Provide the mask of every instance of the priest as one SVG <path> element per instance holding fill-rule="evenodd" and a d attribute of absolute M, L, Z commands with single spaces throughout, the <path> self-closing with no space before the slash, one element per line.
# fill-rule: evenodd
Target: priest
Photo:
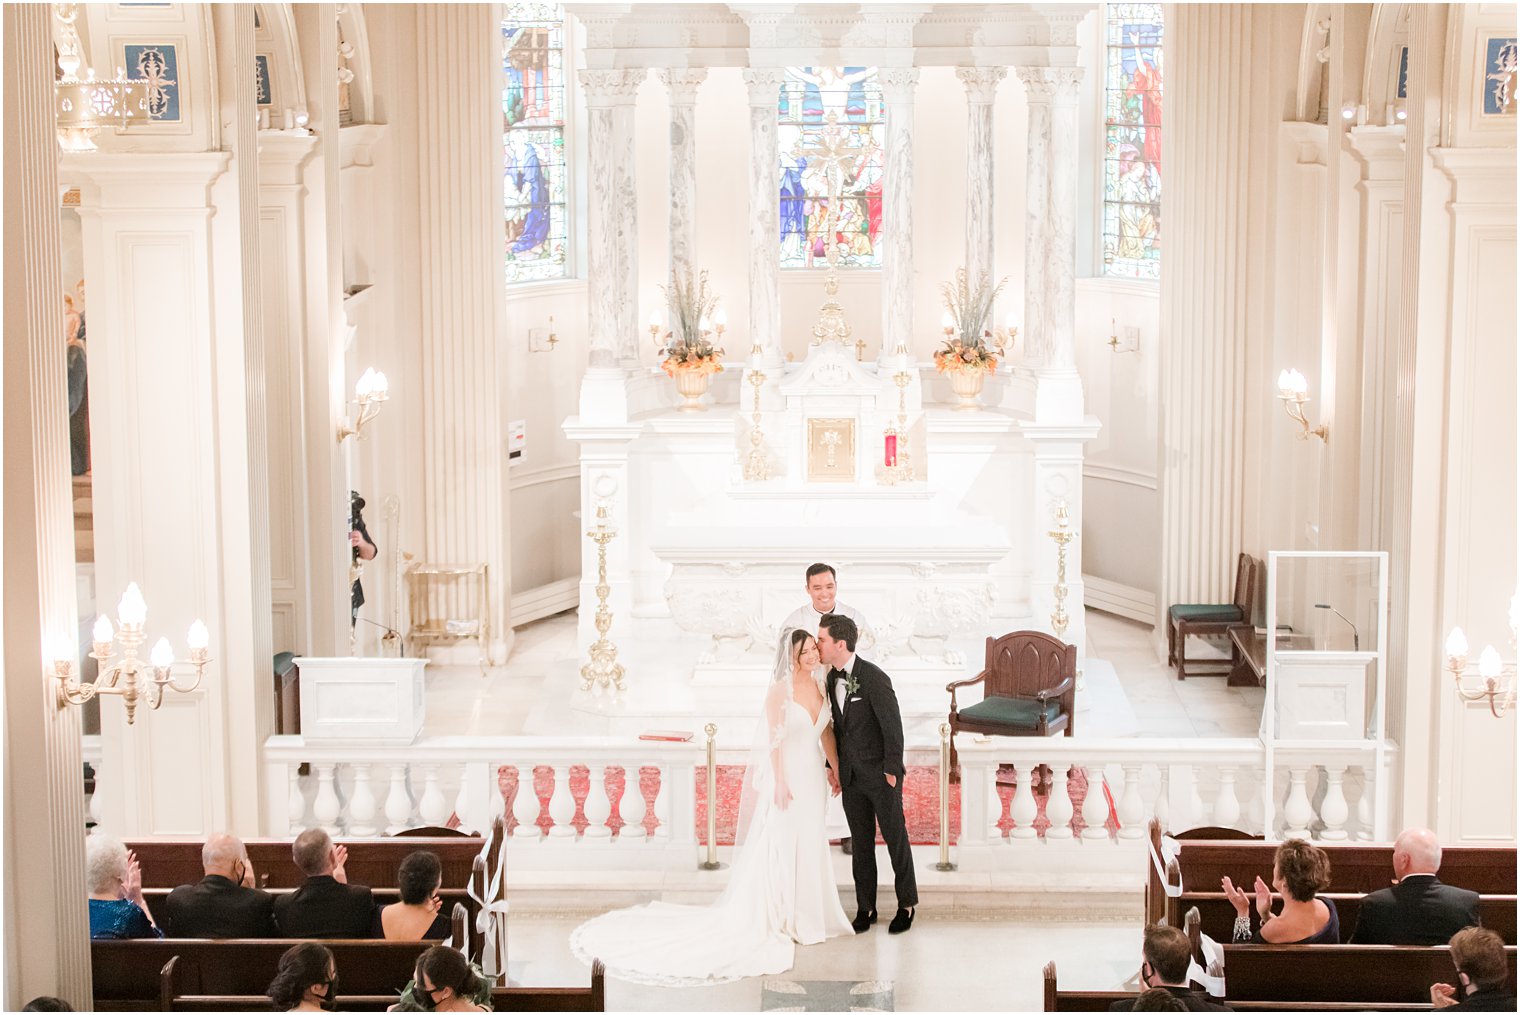
<path fill-rule="evenodd" d="M 832 614 L 849 617 L 855 624 L 859 632 L 859 651 L 869 653 L 874 648 L 875 640 L 869 624 L 858 610 L 837 601 L 837 576 L 834 567 L 824 563 L 814 563 L 806 569 L 805 589 L 810 602 L 801 606 L 786 618 L 781 630 L 800 629 L 816 633 L 823 617 Z M 830 796 L 826 820 L 826 831 L 831 841 L 838 839 L 843 850 L 847 855 L 853 850 L 841 796 Z"/>

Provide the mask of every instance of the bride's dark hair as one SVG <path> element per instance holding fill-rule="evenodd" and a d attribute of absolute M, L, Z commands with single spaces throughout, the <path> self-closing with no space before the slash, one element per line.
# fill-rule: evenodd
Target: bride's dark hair
<path fill-rule="evenodd" d="M 794 668 L 800 657 L 800 653 L 805 642 L 816 637 L 804 629 L 796 628 L 791 633 L 789 651 L 789 658 Z"/>

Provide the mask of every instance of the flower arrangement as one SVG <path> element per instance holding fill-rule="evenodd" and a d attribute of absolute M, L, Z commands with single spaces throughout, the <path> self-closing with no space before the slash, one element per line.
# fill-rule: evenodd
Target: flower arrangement
<path fill-rule="evenodd" d="M 942 283 L 941 291 L 946 311 L 943 323 L 946 338 L 944 348 L 935 352 L 934 357 L 937 371 L 944 373 L 979 372 L 995 372 L 998 362 L 998 351 L 1004 351 L 1017 329 L 994 334 L 988 326 L 994 302 L 1006 283 L 1006 278 L 994 286 L 985 274 L 973 286 L 964 267 L 956 271 L 955 283 Z M 989 339 L 999 340 L 997 352 L 988 343 Z"/>
<path fill-rule="evenodd" d="M 652 329 L 663 346 L 664 356 L 662 367 L 671 378 L 681 374 L 711 375 L 722 371 L 721 358 L 725 351 L 715 343 L 714 337 L 720 340 L 725 329 L 717 297 L 708 288 L 708 271 L 702 270 L 694 277 L 688 274 L 674 276 L 669 287 L 660 287 L 670 308 L 671 328 L 659 338 L 657 325 Z"/>

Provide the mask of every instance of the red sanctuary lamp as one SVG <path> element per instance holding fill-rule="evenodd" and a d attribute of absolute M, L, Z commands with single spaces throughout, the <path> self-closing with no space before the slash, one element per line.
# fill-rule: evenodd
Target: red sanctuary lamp
<path fill-rule="evenodd" d="M 889 427 L 885 433 L 885 444 L 884 465 L 888 468 L 893 468 L 897 465 L 898 449 L 898 435 L 894 428 Z"/>

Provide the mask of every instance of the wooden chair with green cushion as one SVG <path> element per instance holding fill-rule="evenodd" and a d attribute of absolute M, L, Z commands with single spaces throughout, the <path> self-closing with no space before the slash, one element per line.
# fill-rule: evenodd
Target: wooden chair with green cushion
<path fill-rule="evenodd" d="M 1227 636 L 1231 626 L 1251 622 L 1254 604 L 1257 562 L 1248 554 L 1242 553 L 1238 556 L 1233 602 L 1224 604 L 1175 604 L 1168 609 L 1168 664 L 1176 666 L 1178 680 L 1185 679 L 1187 674 L 1186 641 L 1188 636 Z M 1204 660 L 1193 659 L 1194 664 Z"/>
<path fill-rule="evenodd" d="M 1063 732 L 1070 737 L 1074 728 L 1077 647 L 1037 631 L 1020 631 L 987 640 L 984 670 L 975 677 L 946 685 L 951 697 L 949 724 L 951 732 L 951 780 L 959 781 L 958 760 L 954 745 L 955 733 L 962 731 L 1009 736 L 1044 737 Z M 957 706 L 956 689 L 982 683 L 984 692 L 983 701 L 961 708 Z"/>

